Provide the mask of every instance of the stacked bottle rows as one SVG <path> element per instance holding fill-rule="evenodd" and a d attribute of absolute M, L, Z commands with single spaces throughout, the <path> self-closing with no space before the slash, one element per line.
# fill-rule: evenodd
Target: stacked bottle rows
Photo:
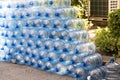
<path fill-rule="evenodd" d="M 27 65 L 41 70 L 45 70 L 52 73 L 56 73 L 60 75 L 68 75 L 78 79 L 79 80 L 86 80 L 87 76 L 91 75 L 94 80 L 100 80 L 104 78 L 106 73 L 104 70 L 104 67 L 100 67 L 102 66 L 102 59 L 101 55 L 97 54 L 93 54 L 95 53 L 95 45 L 91 42 L 88 41 L 88 34 L 86 30 L 84 28 L 84 22 L 80 19 L 76 19 L 75 16 L 75 9 L 71 7 L 70 8 L 71 2 L 71 0 L 30 0 L 26 1 L 20 0 L 21 1 L 11 0 L 8 1 L 6 0 L 2 1 L 0 1 L 0 57 L 1 61 L 5 61 L 14 63 Z M 80 29 L 78 30 L 72 27 L 76 27 Z"/>

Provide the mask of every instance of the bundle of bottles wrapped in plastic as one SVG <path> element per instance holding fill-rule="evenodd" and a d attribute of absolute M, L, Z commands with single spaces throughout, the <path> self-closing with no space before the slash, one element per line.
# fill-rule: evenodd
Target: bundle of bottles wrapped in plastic
<path fill-rule="evenodd" d="M 94 43 L 88 41 L 88 34 L 84 27 L 84 23 L 82 19 L 79 19 L 75 18 L 75 13 L 76 13 L 75 9 L 71 6 L 71 0 L 26 0 L 28 1 L 20 0 L 1 0 L 0 3 L 0 60 L 3 61 L 14 63 L 27 65 L 36 68 L 40 70 L 44 70 L 50 73 L 55 73 L 61 75 L 67 75 L 78 79 L 79 80 L 87 80 L 87 76 L 91 76 L 91 80 L 103 80 L 106 75 L 106 68 L 102 66 L 102 58 L 100 54 L 96 53 L 95 52 L 95 47 Z"/>

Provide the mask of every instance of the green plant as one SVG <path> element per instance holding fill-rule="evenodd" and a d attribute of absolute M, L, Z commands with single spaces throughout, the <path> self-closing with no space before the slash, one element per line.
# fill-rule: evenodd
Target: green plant
<path fill-rule="evenodd" d="M 116 44 L 115 43 L 116 43 L 116 39 L 112 35 L 110 32 L 109 28 L 100 28 L 96 31 L 96 36 L 95 36 L 95 44 L 96 44 L 96 46 L 100 48 L 100 50 L 106 52 L 106 54 L 108 54 L 108 55 L 112 55 L 112 53 L 117 53 Z M 111 53 L 111 54 L 110 54 Z"/>
<path fill-rule="evenodd" d="M 111 32 L 114 36 L 115 37 L 117 38 L 120 37 L 120 9 L 116 10 L 115 11 L 110 13 L 109 15 L 108 26 L 109 27 Z"/>
<path fill-rule="evenodd" d="M 86 18 L 86 14 L 88 6 L 87 8 L 87 6 L 89 2 L 89 0 L 72 0 L 72 6 L 76 6 L 77 10 L 78 10 L 80 11 L 76 13 L 78 13 L 77 16 L 79 18 Z"/>
<path fill-rule="evenodd" d="M 109 15 L 108 24 L 108 28 L 102 29 L 98 29 L 98 30 L 96 34 L 95 41 L 96 46 L 100 47 L 101 50 L 106 52 L 107 53 L 114 55 L 116 55 L 120 57 L 120 9 L 116 10 L 115 11 L 110 13 Z"/>

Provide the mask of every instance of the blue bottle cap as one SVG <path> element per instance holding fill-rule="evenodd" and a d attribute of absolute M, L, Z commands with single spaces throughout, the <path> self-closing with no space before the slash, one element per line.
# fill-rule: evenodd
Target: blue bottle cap
<path fill-rule="evenodd" d="M 41 13 L 39 12 L 36 13 L 37 16 L 41 16 Z"/>
<path fill-rule="evenodd" d="M 54 35 L 50 34 L 49 37 L 49 38 L 54 39 Z"/>
<path fill-rule="evenodd" d="M 48 70 L 51 69 L 47 66 L 45 66 L 44 70 Z"/>
<path fill-rule="evenodd" d="M 54 2 L 53 1 L 49 1 L 49 4 L 52 5 L 53 5 Z"/>
<path fill-rule="evenodd" d="M 43 37 L 40 35 L 38 35 L 38 38 L 41 39 Z"/>
<path fill-rule="evenodd" d="M 58 48 L 54 46 L 54 50 L 57 51 L 58 51 Z"/>
<path fill-rule="evenodd" d="M 31 25 L 34 27 L 38 26 L 34 23 Z"/>
<path fill-rule="evenodd" d="M 55 13 L 56 18 L 57 17 L 60 17 L 60 14 L 59 13 Z"/>
<path fill-rule="evenodd" d="M 30 6 L 34 6 L 34 4 L 32 1 L 30 2 L 29 3 Z"/>
<path fill-rule="evenodd" d="M 11 8 L 11 6 L 9 5 L 7 5 L 7 8 Z"/>
<path fill-rule="evenodd" d="M 113 57 L 110 58 L 110 63 L 114 63 L 115 62 L 115 58 Z"/>
<path fill-rule="evenodd" d="M 58 72 L 61 71 L 57 68 L 56 67 L 54 71 L 56 72 Z"/>
<path fill-rule="evenodd" d="M 21 27 L 18 25 L 15 26 L 16 30 L 17 29 Z"/>
<path fill-rule="evenodd" d="M 25 8 L 25 5 L 23 4 L 22 3 L 20 7 L 22 8 Z"/>
<path fill-rule="evenodd" d="M 63 48 L 63 52 L 69 52 L 67 48 Z"/>
<path fill-rule="evenodd" d="M 64 62 L 65 60 L 62 58 L 59 59 L 60 62 Z"/>
<path fill-rule="evenodd" d="M 25 37 L 25 34 L 23 33 L 22 32 L 21 37 Z"/>
<path fill-rule="evenodd" d="M 33 37 L 32 34 L 29 34 L 29 38 L 32 38 Z"/>
<path fill-rule="evenodd" d="M 45 17 L 50 17 L 49 13 L 45 13 Z"/>
<path fill-rule="evenodd" d="M 55 24 L 54 23 L 53 28 L 57 28 L 57 25 Z"/>
<path fill-rule="evenodd" d="M 23 19 L 25 17 L 22 15 L 20 15 L 20 19 Z"/>
<path fill-rule="evenodd" d="M 64 24 L 63 28 L 67 29 L 69 27 L 65 24 Z"/>
<path fill-rule="evenodd" d="M 29 27 L 29 24 L 27 23 L 24 25 L 27 27 Z"/>
<path fill-rule="evenodd" d="M 28 47 L 32 47 L 31 43 L 27 43 L 27 45 Z"/>
<path fill-rule="evenodd" d="M 70 37 L 69 36 L 68 41 L 72 41 L 72 38 Z"/>
<path fill-rule="evenodd" d="M 11 17 L 12 18 L 16 18 L 16 15 L 13 14 Z"/>
<path fill-rule="evenodd" d="M 16 8 L 20 8 L 20 5 L 16 5 Z"/>
<path fill-rule="evenodd" d="M 46 28 L 48 26 L 45 24 L 43 24 L 43 28 Z"/>
<path fill-rule="evenodd" d="M 44 48 L 48 50 L 49 48 L 49 46 L 45 45 Z"/>
<path fill-rule="evenodd" d="M 36 48 L 40 48 L 40 45 L 36 44 Z"/>
<path fill-rule="evenodd" d="M 14 43 L 12 43 L 11 46 L 13 46 L 13 47 L 17 45 Z"/>
<path fill-rule="evenodd" d="M 1 50 L 4 50 L 4 47 L 2 47 Z"/>
<path fill-rule="evenodd" d="M 27 15 L 25 16 L 30 17 L 30 14 L 28 13 L 25 14 Z"/>

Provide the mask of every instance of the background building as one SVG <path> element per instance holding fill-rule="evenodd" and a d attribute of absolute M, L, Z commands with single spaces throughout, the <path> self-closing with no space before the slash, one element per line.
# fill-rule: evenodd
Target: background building
<path fill-rule="evenodd" d="M 95 21 L 99 22 L 97 24 L 99 23 L 103 25 L 105 24 L 106 26 L 107 22 L 108 14 L 112 11 L 116 10 L 114 9 L 119 9 L 120 7 L 120 0 L 90 0 L 89 4 L 88 13 L 89 11 L 88 16 L 90 21 L 91 19 L 94 23 L 94 21 L 97 22 Z M 103 22 L 105 23 L 100 23 Z"/>

